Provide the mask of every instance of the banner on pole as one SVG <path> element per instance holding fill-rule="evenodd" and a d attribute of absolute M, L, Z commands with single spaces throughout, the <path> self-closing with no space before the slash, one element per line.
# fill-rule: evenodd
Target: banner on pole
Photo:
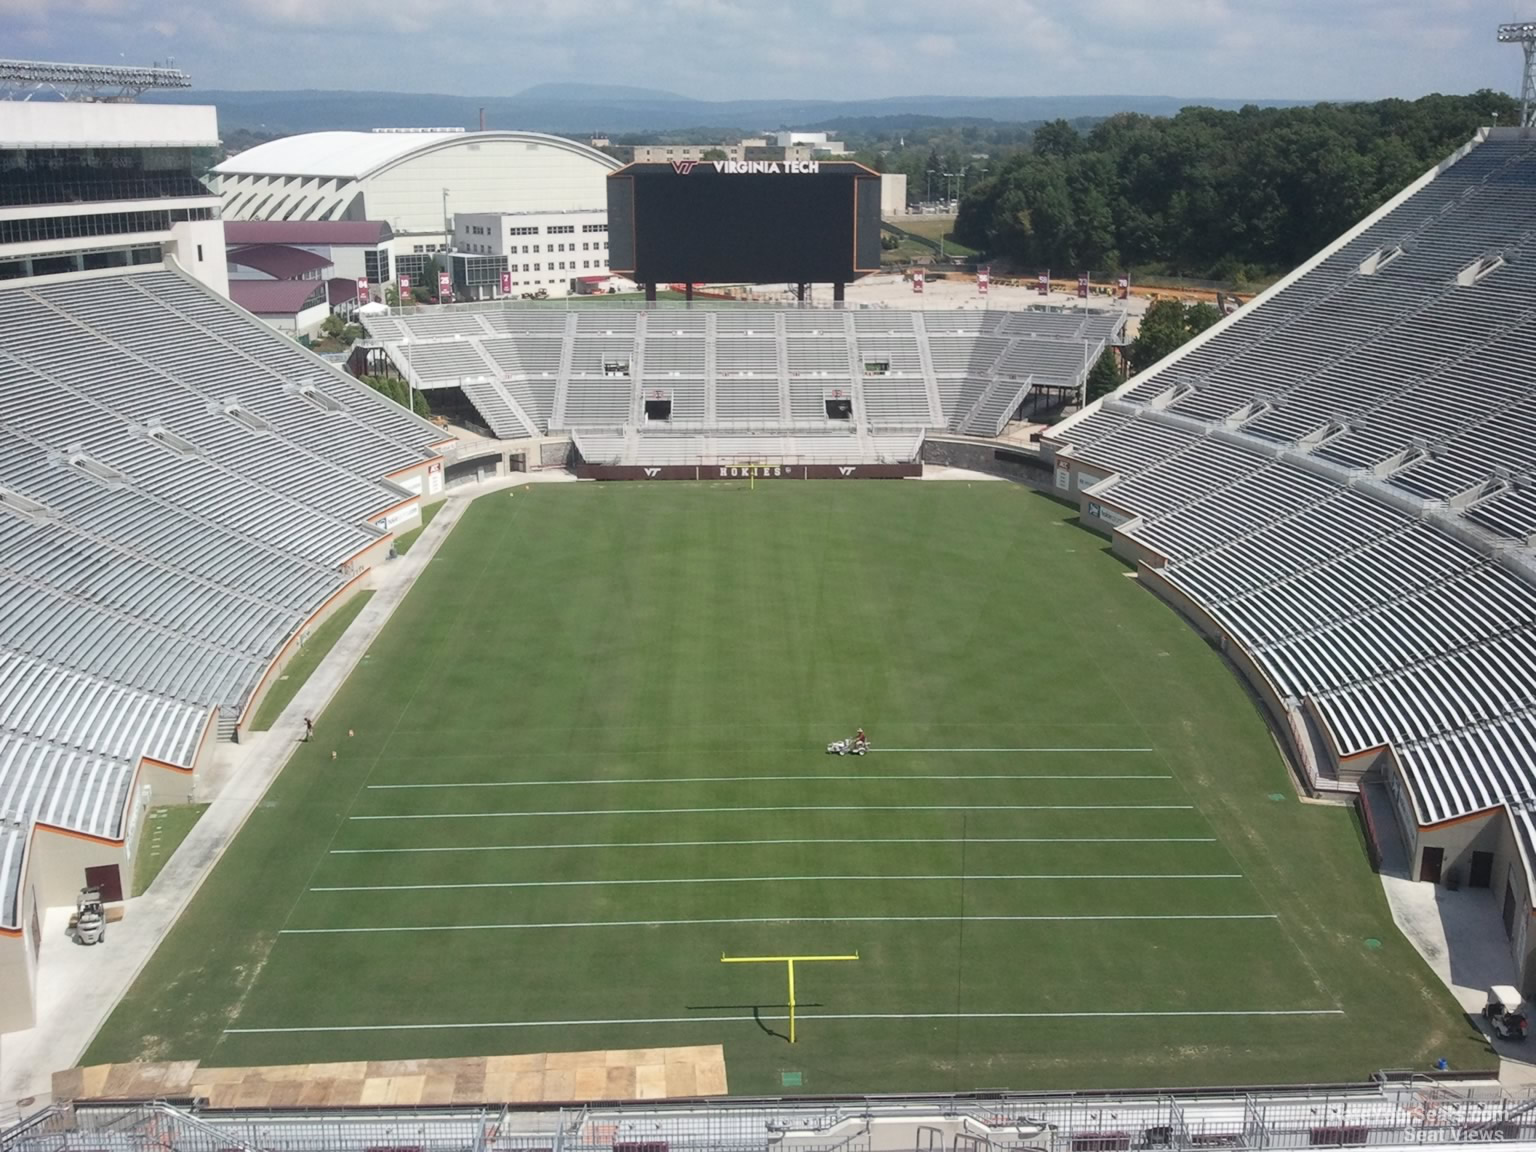
<path fill-rule="evenodd" d="M 506 296 L 511 294 L 511 272 L 503 270 L 500 276 L 500 286 L 502 295 Z"/>
<path fill-rule="evenodd" d="M 977 276 L 977 291 L 979 296 L 987 296 L 989 293 L 990 275 L 990 270 L 989 266 L 978 267 Z"/>
<path fill-rule="evenodd" d="M 1050 289 L 1050 280 L 1049 271 L 1039 274 L 1037 282 L 1037 291 L 1040 296 L 1048 296 Z"/>
<path fill-rule="evenodd" d="M 399 276 L 399 294 L 402 304 L 409 297 L 411 290 L 411 280 L 408 274 Z"/>
<path fill-rule="evenodd" d="M 914 294 L 923 294 L 925 287 L 925 272 L 920 269 L 913 272 L 912 280 L 913 290 Z"/>
<path fill-rule="evenodd" d="M 1085 299 L 1088 297 L 1090 288 L 1090 280 L 1088 275 L 1084 274 L 1079 276 L 1077 284 L 1077 297 Z"/>
<path fill-rule="evenodd" d="M 1117 295 L 1120 300 L 1127 300 L 1129 296 L 1129 284 L 1128 277 L 1122 276 L 1117 280 Z"/>
<path fill-rule="evenodd" d="M 444 302 L 451 301 L 452 297 L 452 289 L 450 276 L 448 272 L 442 270 L 438 277 L 438 291 L 439 303 Z"/>
<path fill-rule="evenodd" d="M 357 294 L 359 301 L 366 303 L 369 299 L 369 284 L 366 277 L 358 277 L 356 282 Z"/>

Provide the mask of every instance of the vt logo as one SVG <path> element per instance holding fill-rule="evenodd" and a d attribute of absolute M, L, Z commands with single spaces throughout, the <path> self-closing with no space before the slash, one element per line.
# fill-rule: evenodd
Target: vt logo
<path fill-rule="evenodd" d="M 675 173 L 682 175 L 689 175 L 699 162 L 695 160 L 675 160 L 670 163 Z"/>
<path fill-rule="evenodd" d="M 846 477 L 852 475 L 856 470 L 855 466 L 840 466 L 839 469 L 840 474 Z"/>

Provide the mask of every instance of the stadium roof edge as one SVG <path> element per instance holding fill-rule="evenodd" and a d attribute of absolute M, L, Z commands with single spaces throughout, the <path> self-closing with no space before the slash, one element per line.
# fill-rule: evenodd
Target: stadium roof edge
<path fill-rule="evenodd" d="M 243 151 L 213 167 L 219 175 L 268 177 L 295 176 L 357 180 L 372 176 L 409 159 L 453 146 L 503 142 L 547 145 L 591 159 L 610 169 L 618 168 L 618 161 L 596 149 L 567 138 L 545 133 L 511 130 L 463 133 L 429 132 L 376 133 L 349 131 L 314 132 L 285 137 Z"/>

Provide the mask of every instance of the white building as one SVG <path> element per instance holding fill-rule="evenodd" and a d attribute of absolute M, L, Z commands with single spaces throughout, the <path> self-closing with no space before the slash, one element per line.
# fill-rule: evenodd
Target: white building
<path fill-rule="evenodd" d="M 769 140 L 779 147 L 788 148 L 804 147 L 810 149 L 814 155 L 845 155 L 848 150 L 843 142 L 829 139 L 829 134 L 824 132 L 779 131 L 767 134 Z"/>
<path fill-rule="evenodd" d="M 218 200 L 197 178 L 219 141 L 214 107 L 0 99 L 0 279 L 23 279 L 159 263 L 167 256 L 222 295 L 228 293 L 224 240 Z"/>
<path fill-rule="evenodd" d="M 539 213 L 607 210 L 606 175 L 620 164 L 590 146 L 552 135 L 512 131 L 473 132 L 424 130 L 393 132 L 320 132 L 284 138 L 252 148 L 221 163 L 213 171 L 226 220 L 309 221 L 381 221 L 393 231 L 394 272 L 419 278 L 433 256 L 451 249 L 451 216 L 469 212 Z"/>
<path fill-rule="evenodd" d="M 595 289 L 611 280 L 608 264 L 608 229 L 606 208 L 547 213 L 456 213 L 453 222 L 454 235 L 451 261 L 455 299 L 484 299 L 532 294 L 542 290 L 552 297 Z"/>

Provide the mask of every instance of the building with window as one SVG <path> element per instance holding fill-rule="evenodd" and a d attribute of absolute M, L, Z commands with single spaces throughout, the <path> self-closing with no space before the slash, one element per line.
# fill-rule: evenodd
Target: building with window
<path fill-rule="evenodd" d="M 364 277 L 372 285 L 388 283 L 392 277 L 392 246 L 395 238 L 388 224 L 377 221 L 347 221 L 315 222 L 238 220 L 225 222 L 225 232 L 231 266 L 231 278 L 239 274 L 236 266 L 249 267 L 239 256 L 255 249 L 277 247 L 295 250 L 321 258 L 328 266 L 325 276 L 352 282 Z"/>
<path fill-rule="evenodd" d="M 605 208 L 541 213 L 456 213 L 453 220 L 453 250 L 450 257 L 455 299 L 486 299 L 527 296 L 542 291 L 553 297 L 591 291 L 609 283 L 607 212 Z"/>
<path fill-rule="evenodd" d="M 210 106 L 19 100 L 0 100 L 0 280 L 33 279 L 80 272 L 161 264 L 167 257 L 223 295 L 228 293 L 224 240 L 218 199 L 199 179 L 218 144 L 216 110 Z"/>
<path fill-rule="evenodd" d="M 848 155 L 845 143 L 828 139 L 828 133 L 776 132 L 763 137 L 744 138 L 735 142 L 697 145 L 666 144 L 633 146 L 633 163 L 697 162 L 707 158 L 734 161 L 753 161 L 806 162 L 823 157 Z"/>
<path fill-rule="evenodd" d="M 213 178 L 227 220 L 281 222 L 292 224 L 379 221 L 390 228 L 396 275 L 420 273 L 434 256 L 449 251 L 452 214 L 471 212 L 542 213 L 606 209 L 605 177 L 619 162 L 585 144 L 546 134 L 512 131 L 411 130 L 404 131 L 308 133 L 272 141 L 228 158 L 214 169 Z"/>

